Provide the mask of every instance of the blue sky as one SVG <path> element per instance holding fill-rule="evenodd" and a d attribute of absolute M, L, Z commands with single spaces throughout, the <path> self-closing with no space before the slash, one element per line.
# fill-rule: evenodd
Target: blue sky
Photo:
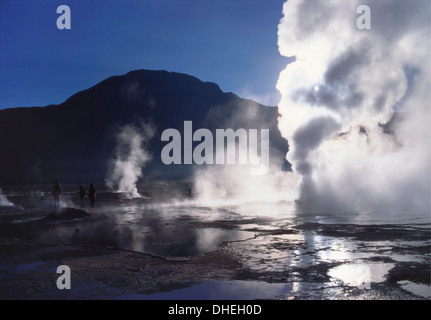
<path fill-rule="evenodd" d="M 0 107 L 42 106 L 61 103 L 74 93 L 92 86 L 110 76 L 123 74 L 136 69 L 166 70 L 190 74 L 203 80 L 217 83 L 223 91 L 236 93 L 241 96 L 254 98 L 263 103 L 274 105 L 278 103 L 279 95 L 275 87 L 280 72 L 289 61 L 279 55 L 277 43 L 277 27 L 282 15 L 283 0 L 133 0 L 129 1 L 111 0 L 73 1 L 57 0 L 0 0 Z M 71 8 L 71 30 L 58 30 L 55 23 L 60 15 L 56 13 L 57 7 L 64 4 Z"/>

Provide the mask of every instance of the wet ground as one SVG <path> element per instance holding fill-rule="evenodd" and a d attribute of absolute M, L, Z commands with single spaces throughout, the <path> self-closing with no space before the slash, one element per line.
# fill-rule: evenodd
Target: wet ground
<path fill-rule="evenodd" d="M 366 215 L 357 213 L 299 213 L 295 203 L 253 203 L 236 206 L 230 203 L 209 206 L 188 197 L 188 183 L 152 183 L 140 188 L 141 198 L 129 199 L 123 194 L 99 191 L 95 208 L 80 208 L 76 189 L 67 187 L 63 200 L 64 211 L 53 216 L 52 202 L 46 186 L 3 187 L 3 194 L 15 205 L 0 206 L 0 299 L 280 299 L 430 299 L 431 234 L 429 213 L 415 208 L 405 208 L 396 212 L 376 211 Z M 68 265 L 71 271 L 71 290 L 57 290 L 56 281 L 59 276 L 56 272 L 58 265 Z"/>

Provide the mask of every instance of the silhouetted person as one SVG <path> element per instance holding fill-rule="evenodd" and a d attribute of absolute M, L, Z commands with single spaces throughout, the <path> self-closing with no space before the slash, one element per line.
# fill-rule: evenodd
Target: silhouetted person
<path fill-rule="evenodd" d="M 62 195 L 62 188 L 58 181 L 59 180 L 56 180 L 54 185 L 52 188 L 52 194 L 54 198 L 54 207 L 56 211 L 58 209 L 60 204 L 60 199 Z"/>
<path fill-rule="evenodd" d="M 94 184 L 90 184 L 89 191 L 88 189 L 88 194 L 90 201 L 90 207 L 94 207 L 95 200 L 96 196 L 96 190 L 94 186 Z"/>
<path fill-rule="evenodd" d="M 79 194 L 81 202 L 81 206 L 83 209 L 84 205 L 84 198 L 86 194 L 86 192 L 84 188 L 83 189 L 82 185 L 79 185 Z"/>

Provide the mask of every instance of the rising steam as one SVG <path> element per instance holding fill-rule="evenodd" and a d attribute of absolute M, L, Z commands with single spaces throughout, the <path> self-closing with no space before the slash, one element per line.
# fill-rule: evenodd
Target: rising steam
<path fill-rule="evenodd" d="M 108 167 L 108 172 L 105 181 L 107 187 L 114 191 L 123 193 L 129 198 L 136 198 L 141 196 L 138 192 L 136 184 L 143 174 L 142 169 L 152 157 L 148 150 L 148 143 L 155 134 L 155 130 L 153 125 L 141 121 L 138 125 L 129 124 L 121 127 L 115 137 L 116 143 L 114 159 L 111 160 Z"/>
<path fill-rule="evenodd" d="M 257 203 L 275 203 L 283 201 L 292 201 L 296 199 L 298 195 L 296 190 L 297 182 L 296 177 L 291 172 L 281 171 L 282 163 L 275 159 L 269 159 L 269 165 L 265 174 L 259 175 L 250 174 L 256 169 L 256 163 L 263 163 L 265 162 L 262 156 L 262 142 L 260 139 L 256 145 L 252 143 L 253 139 L 250 130 L 247 137 L 248 141 L 248 146 L 241 148 L 237 145 L 232 145 L 224 146 L 227 153 L 237 154 L 237 159 L 241 158 L 248 159 L 247 164 L 226 165 L 214 165 L 199 167 L 194 171 L 193 190 L 194 197 L 199 204 L 207 206 L 230 205 L 239 205 Z M 235 124 L 243 124 L 244 121 L 257 127 L 261 118 L 259 111 L 260 107 L 251 102 L 244 102 L 248 104 L 245 109 L 241 108 L 231 114 L 227 117 L 225 113 L 220 115 L 224 122 L 216 124 L 226 128 L 235 127 Z M 216 155 L 221 149 L 220 145 L 216 145 L 215 151 Z"/>
<path fill-rule="evenodd" d="M 430 200 L 430 47 L 430 4 L 429 0 L 403 1 L 288 0 L 282 9 L 284 16 L 279 24 L 278 37 L 279 51 L 284 56 L 297 58 L 281 72 L 277 85 L 282 97 L 279 106 L 279 128 L 282 134 L 289 142 L 288 161 L 292 163 L 294 172 L 300 177 L 299 200 L 309 208 L 319 210 L 343 209 L 365 211 L 382 206 L 397 208 L 414 205 L 429 210 Z M 355 10 L 361 5 L 368 5 L 371 10 L 371 30 L 358 30 L 356 22 L 359 16 Z"/>
<path fill-rule="evenodd" d="M 0 207 L 5 207 L 14 206 L 14 204 L 8 200 L 6 196 L 2 194 L 2 189 L 0 189 Z"/>

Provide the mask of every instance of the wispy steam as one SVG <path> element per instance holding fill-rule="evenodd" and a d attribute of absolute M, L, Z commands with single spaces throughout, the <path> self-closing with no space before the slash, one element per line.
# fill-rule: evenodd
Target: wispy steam
<path fill-rule="evenodd" d="M 303 204 L 313 209 L 331 210 L 335 208 L 364 211 L 381 206 L 389 205 L 393 208 L 414 205 L 429 209 L 430 195 L 430 59 L 430 4 L 429 0 L 399 1 L 289 0 L 284 5 L 278 33 L 279 50 L 282 55 L 297 58 L 281 72 L 277 86 L 282 96 L 279 106 L 279 128 L 282 134 L 290 143 L 287 158 L 293 165 L 294 172 L 300 176 L 300 198 Z M 371 10 L 371 30 L 358 30 L 356 23 L 359 16 L 355 11 L 359 5 L 368 5 Z M 392 119 L 389 131 L 387 123 Z M 395 110 L 400 114 L 394 117 Z"/>
<path fill-rule="evenodd" d="M 245 204 L 287 201 L 294 201 L 298 195 L 296 190 L 297 182 L 296 178 L 291 172 L 281 171 L 282 163 L 276 159 L 272 158 L 268 161 L 263 155 L 263 147 L 262 136 L 258 135 L 257 143 L 252 143 L 256 140 L 250 129 L 247 136 L 248 144 L 245 148 L 239 148 L 238 144 L 227 145 L 224 153 L 236 154 L 237 159 L 247 159 L 246 164 L 238 164 L 214 165 L 198 167 L 194 172 L 194 184 L 193 193 L 194 197 L 200 204 L 209 206 L 226 205 L 241 205 Z M 210 119 L 213 124 L 220 127 L 229 128 L 241 126 L 256 127 L 262 127 L 262 114 L 258 105 L 251 101 L 245 101 L 243 106 L 230 114 L 223 113 L 223 109 L 212 110 Z M 262 175 L 253 175 L 254 170 L 258 168 L 264 164 L 268 165 Z M 215 154 L 220 152 L 220 145 L 216 145 Z"/>
<path fill-rule="evenodd" d="M 200 204 L 209 206 L 226 205 L 238 205 L 256 203 L 263 203 L 270 202 L 274 203 L 282 201 L 293 201 L 297 197 L 296 188 L 297 182 L 291 173 L 281 171 L 280 169 L 271 168 L 266 175 L 250 175 L 250 166 L 224 165 L 203 168 L 195 171 L 194 182 L 194 194 L 197 200 Z"/>
<path fill-rule="evenodd" d="M 143 174 L 142 170 L 146 163 L 151 160 L 152 156 L 148 150 L 148 144 L 155 133 L 155 129 L 153 125 L 141 121 L 138 125 L 129 124 L 121 127 L 115 137 L 116 142 L 115 153 L 115 157 L 109 162 L 108 171 L 105 181 L 107 187 L 114 191 L 123 193 L 130 198 L 136 198 L 141 196 L 138 192 L 136 184 Z"/>
<path fill-rule="evenodd" d="M 6 196 L 2 194 L 2 189 L 0 189 L 0 206 L 5 207 L 14 206 L 14 204 L 8 200 Z"/>

